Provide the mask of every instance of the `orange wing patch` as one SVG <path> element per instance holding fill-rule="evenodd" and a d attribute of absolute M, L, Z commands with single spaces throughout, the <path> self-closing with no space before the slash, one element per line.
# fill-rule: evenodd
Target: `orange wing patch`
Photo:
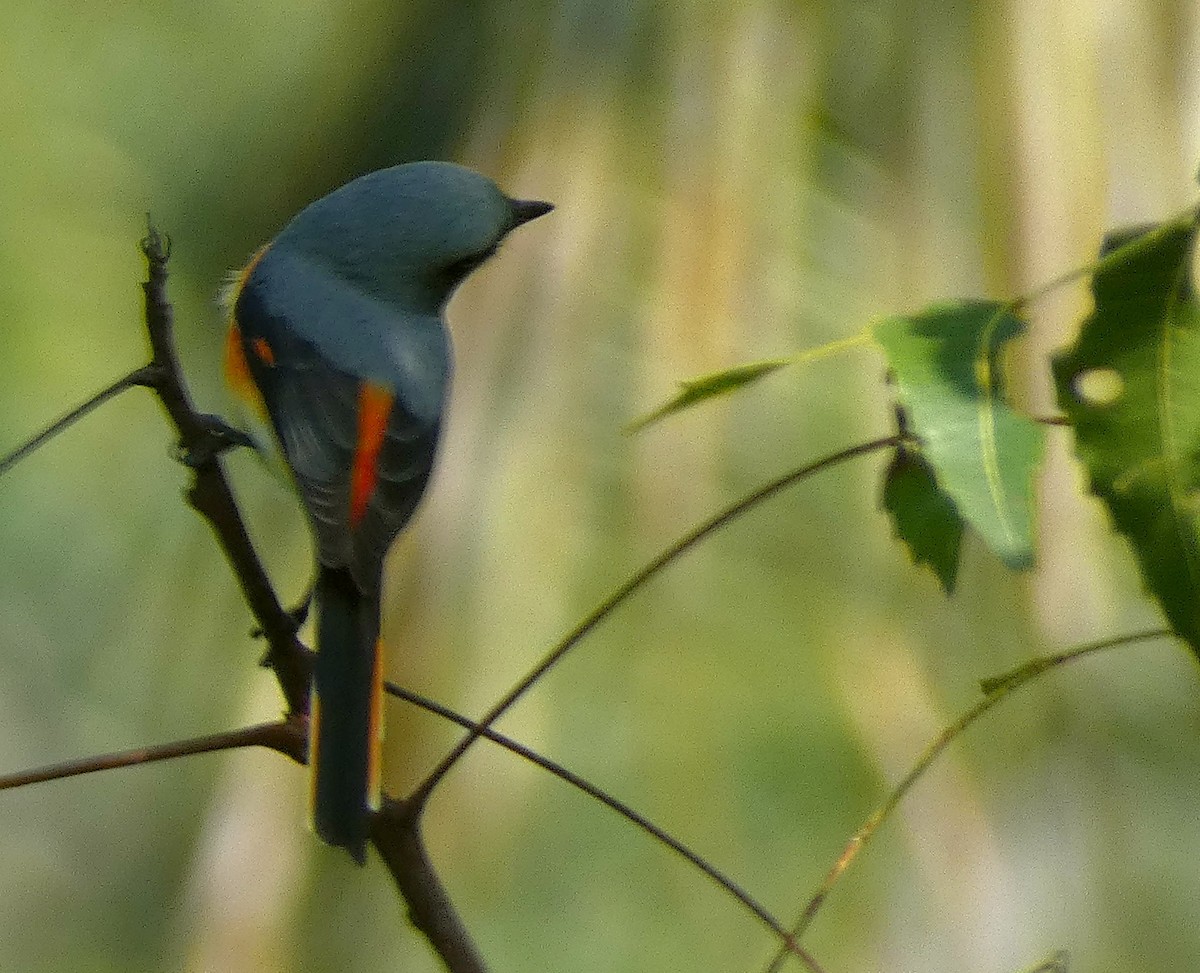
<path fill-rule="evenodd" d="M 376 486 L 378 474 L 377 460 L 385 438 L 388 421 L 394 400 L 393 394 L 386 389 L 365 381 L 360 387 L 358 421 L 358 435 L 352 468 L 350 498 L 350 527 L 357 527 L 365 513 L 369 502 Z"/>

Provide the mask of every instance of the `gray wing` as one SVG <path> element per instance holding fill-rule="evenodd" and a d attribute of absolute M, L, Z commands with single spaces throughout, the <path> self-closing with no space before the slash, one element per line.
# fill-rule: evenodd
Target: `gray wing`
<path fill-rule="evenodd" d="M 404 388 L 384 386 L 377 378 L 365 379 L 333 364 L 312 341 L 298 335 L 290 320 L 310 309 L 302 305 L 290 309 L 264 258 L 250 276 L 236 300 L 234 312 L 250 372 L 264 400 L 280 446 L 293 475 L 314 532 L 319 563 L 331 567 L 348 567 L 363 590 L 376 589 L 388 548 L 414 512 L 432 472 L 440 424 L 440 407 L 431 415 L 418 416 L 408 406 Z M 361 440 L 364 388 L 369 385 L 392 395 L 378 450 L 370 450 L 368 499 L 353 517 L 354 494 L 363 490 L 364 444 Z"/>

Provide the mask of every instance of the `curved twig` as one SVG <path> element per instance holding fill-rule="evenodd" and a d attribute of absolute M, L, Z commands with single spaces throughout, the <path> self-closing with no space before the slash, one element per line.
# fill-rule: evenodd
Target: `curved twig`
<path fill-rule="evenodd" d="M 677 839 L 631 807 L 564 766 L 542 755 L 510 737 L 489 728 L 481 731 L 481 736 L 545 770 L 606 806 L 682 857 L 739 902 L 791 948 L 794 942 L 790 933 L 779 920 L 739 885 Z M 428 698 L 390 682 L 385 683 L 385 690 L 392 695 L 470 730 L 476 729 L 476 724 L 460 714 Z"/>
<path fill-rule="evenodd" d="M 867 843 L 890 816 L 901 801 L 949 744 L 1011 693 L 1031 682 L 1048 670 L 1099 651 L 1148 640 L 1172 637 L 1168 629 L 1157 628 L 1089 643 L 1055 654 L 1035 659 L 999 677 L 983 680 L 984 698 L 943 729 L 925 749 L 905 777 L 893 788 L 884 801 L 852 837 L 805 908 L 792 930 L 795 939 L 802 938 L 835 884 Z M 767 967 L 767 973 L 777 973 L 787 954 L 782 948 Z"/>
<path fill-rule="evenodd" d="M 523 678 L 502 698 L 434 769 L 409 798 L 418 805 L 424 804 L 435 787 L 482 734 L 593 629 L 616 608 L 664 568 L 702 540 L 744 513 L 790 486 L 818 472 L 851 459 L 899 444 L 901 436 L 891 435 L 860 444 L 829 455 L 786 474 L 756 490 L 711 518 L 664 550 L 623 584 L 580 622 Z"/>

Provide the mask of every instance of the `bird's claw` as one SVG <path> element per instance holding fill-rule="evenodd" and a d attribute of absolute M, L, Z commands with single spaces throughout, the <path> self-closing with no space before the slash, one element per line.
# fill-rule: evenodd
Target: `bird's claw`
<path fill-rule="evenodd" d="M 190 444 L 180 444 L 178 451 L 178 458 L 180 462 L 192 469 L 199 468 L 230 449 L 255 446 L 254 440 L 244 432 L 232 426 L 219 416 L 208 414 L 200 416 L 201 429 Z"/>

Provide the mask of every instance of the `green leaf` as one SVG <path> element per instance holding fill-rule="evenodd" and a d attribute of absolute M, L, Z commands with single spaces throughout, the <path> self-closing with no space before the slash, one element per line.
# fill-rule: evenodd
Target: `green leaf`
<path fill-rule="evenodd" d="M 669 415 L 708 399 L 727 394 L 791 363 L 791 359 L 774 359 L 745 364 L 680 383 L 681 390 L 677 395 L 652 412 L 633 421 L 626 428 L 626 433 L 633 433 Z"/>
<path fill-rule="evenodd" d="M 1022 570 L 1033 564 L 1033 481 L 1045 441 L 1040 426 L 1013 411 L 1005 402 L 998 357 L 1002 345 L 1023 331 L 1024 325 L 1007 306 L 994 302 L 974 301 L 937 306 L 915 316 L 887 318 L 875 326 L 874 335 L 888 358 L 913 433 L 921 440 L 924 455 L 935 471 L 937 482 L 955 503 L 959 514 L 1009 567 Z"/>
<path fill-rule="evenodd" d="M 1056 357 L 1053 366 L 1059 403 L 1074 427 L 1076 452 L 1089 473 L 1091 489 L 1107 507 L 1117 530 L 1131 542 L 1146 586 L 1161 605 L 1173 630 L 1200 655 L 1200 472 L 1200 312 L 1190 279 L 1196 224 L 1191 220 L 1162 226 L 1152 232 L 1126 231 L 1105 240 L 1105 255 L 1093 277 L 1094 313 L 1084 321 L 1076 343 Z"/>
<path fill-rule="evenodd" d="M 919 454 L 902 446 L 897 451 L 885 475 L 883 497 L 883 508 L 891 515 L 897 536 L 908 548 L 914 562 L 928 564 L 938 579 L 946 595 L 952 594 L 956 580 L 961 540 L 964 524 L 952 499 L 938 487 L 933 469 Z"/>
<path fill-rule="evenodd" d="M 690 407 L 700 402 L 732 392 L 786 366 L 811 363 L 865 344 L 869 341 L 869 335 L 865 330 L 856 334 L 834 340 L 819 346 L 805 349 L 786 357 L 749 363 L 680 383 L 681 391 L 673 398 L 652 412 L 633 421 L 624 429 L 627 434 L 634 433 L 662 418 Z"/>

